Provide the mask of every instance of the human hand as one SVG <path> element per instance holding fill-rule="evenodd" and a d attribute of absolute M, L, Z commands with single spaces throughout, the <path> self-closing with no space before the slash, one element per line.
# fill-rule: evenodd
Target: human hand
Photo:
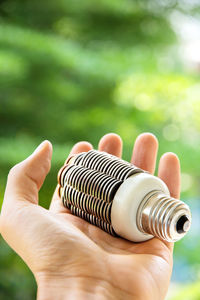
<path fill-rule="evenodd" d="M 172 258 L 173 244 L 162 241 L 156 238 L 140 243 L 135 243 L 111 236 L 100 229 L 73 215 L 63 206 L 56 189 L 49 210 L 45 209 L 38 205 L 38 193 L 50 168 L 52 149 L 51 144 L 46 141 L 40 145 L 32 155 L 24 161 L 14 167 L 9 174 L 0 220 L 0 232 L 9 245 L 22 257 L 34 274 L 38 285 L 38 299 L 91 299 L 134 299 L 157 300 L 164 299 L 168 288 L 172 269 Z M 154 174 L 158 144 L 156 138 L 150 134 L 142 134 L 136 140 L 131 161 L 135 165 Z M 159 165 L 159 176 L 168 186 L 172 197 L 178 198 L 180 190 L 180 169 L 178 157 L 170 152 L 162 156 Z M 119 135 L 109 134 L 102 138 L 99 144 L 99 149 L 120 157 L 122 152 L 122 143 Z M 79 142 L 73 148 L 71 154 L 91 150 L 92 146 L 86 142 Z"/>

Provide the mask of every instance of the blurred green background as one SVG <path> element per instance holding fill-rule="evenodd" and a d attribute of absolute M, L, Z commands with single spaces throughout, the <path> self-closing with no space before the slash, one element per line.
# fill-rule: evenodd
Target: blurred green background
<path fill-rule="evenodd" d="M 200 190 L 200 52 L 200 1 L 150 0 L 56 0 L 41 1 L 21 0 L 0 0 L 0 202 L 2 202 L 7 173 L 12 166 L 27 157 L 42 140 L 48 139 L 53 143 L 54 149 L 52 169 L 40 193 L 40 204 L 48 207 L 56 182 L 56 174 L 66 158 L 72 145 L 80 140 L 88 140 L 96 147 L 101 136 L 109 132 L 115 132 L 123 137 L 124 145 L 123 158 L 129 160 L 131 155 L 133 143 L 137 135 L 145 131 L 153 132 L 159 139 L 159 158 L 165 151 L 173 151 L 180 156 L 182 168 L 182 199 L 192 207 L 193 223 L 190 233 L 181 241 L 175 245 L 174 268 L 168 300 L 200 300 L 200 254 L 199 222 L 200 206 L 199 200 Z M 28 300 L 35 299 L 36 287 L 32 274 L 23 262 L 0 238 L 0 299 Z"/>

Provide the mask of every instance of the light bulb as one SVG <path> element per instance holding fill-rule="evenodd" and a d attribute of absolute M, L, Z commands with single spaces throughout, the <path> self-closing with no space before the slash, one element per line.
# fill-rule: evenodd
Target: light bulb
<path fill-rule="evenodd" d="M 72 213 L 99 227 L 109 233 L 115 236 L 120 236 L 134 242 L 144 241 L 150 239 L 154 236 L 166 241 L 173 242 L 181 239 L 189 230 L 191 223 L 191 215 L 189 207 L 182 201 L 172 198 L 166 185 L 162 180 L 135 166 L 121 159 L 107 153 L 94 150 L 89 151 L 71 156 L 66 162 L 59 172 L 58 176 L 59 188 L 59 194 L 63 202 L 64 206 L 71 210 Z"/>

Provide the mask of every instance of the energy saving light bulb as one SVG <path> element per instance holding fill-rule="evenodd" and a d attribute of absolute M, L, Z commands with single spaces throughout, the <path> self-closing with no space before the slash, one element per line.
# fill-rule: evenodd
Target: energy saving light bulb
<path fill-rule="evenodd" d="M 191 223 L 191 215 L 189 207 L 182 201 L 172 198 L 166 185 L 162 180 L 135 166 L 119 158 L 107 153 L 93 150 L 71 156 L 58 173 L 59 193 L 65 207 L 71 210 L 72 214 L 76 215 L 97 226 L 114 236 L 120 236 L 134 242 L 140 242 L 156 237 L 170 242 L 174 242 L 181 239 L 189 230 Z"/>

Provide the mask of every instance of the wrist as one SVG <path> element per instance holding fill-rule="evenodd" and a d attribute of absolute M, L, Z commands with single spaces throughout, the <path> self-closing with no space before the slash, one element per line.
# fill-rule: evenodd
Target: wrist
<path fill-rule="evenodd" d="M 66 278 L 68 279 L 62 278 L 56 278 L 46 277 L 46 276 L 41 279 L 37 281 L 38 290 L 37 291 L 37 300 L 49 300 L 54 299 L 58 300 L 77 299 L 85 299 L 87 295 L 86 290 L 82 288 L 82 285 L 80 279 L 74 278 Z"/>
<path fill-rule="evenodd" d="M 43 275 L 41 275 L 36 279 L 38 288 L 37 295 L 37 300 L 52 300 L 56 299 L 56 300 L 79 299 L 100 299 L 102 300 L 107 299 L 111 300 L 122 299 L 137 299 L 132 296 L 114 286 L 106 281 L 92 277 L 76 277 L 66 278 L 54 277 Z"/>

